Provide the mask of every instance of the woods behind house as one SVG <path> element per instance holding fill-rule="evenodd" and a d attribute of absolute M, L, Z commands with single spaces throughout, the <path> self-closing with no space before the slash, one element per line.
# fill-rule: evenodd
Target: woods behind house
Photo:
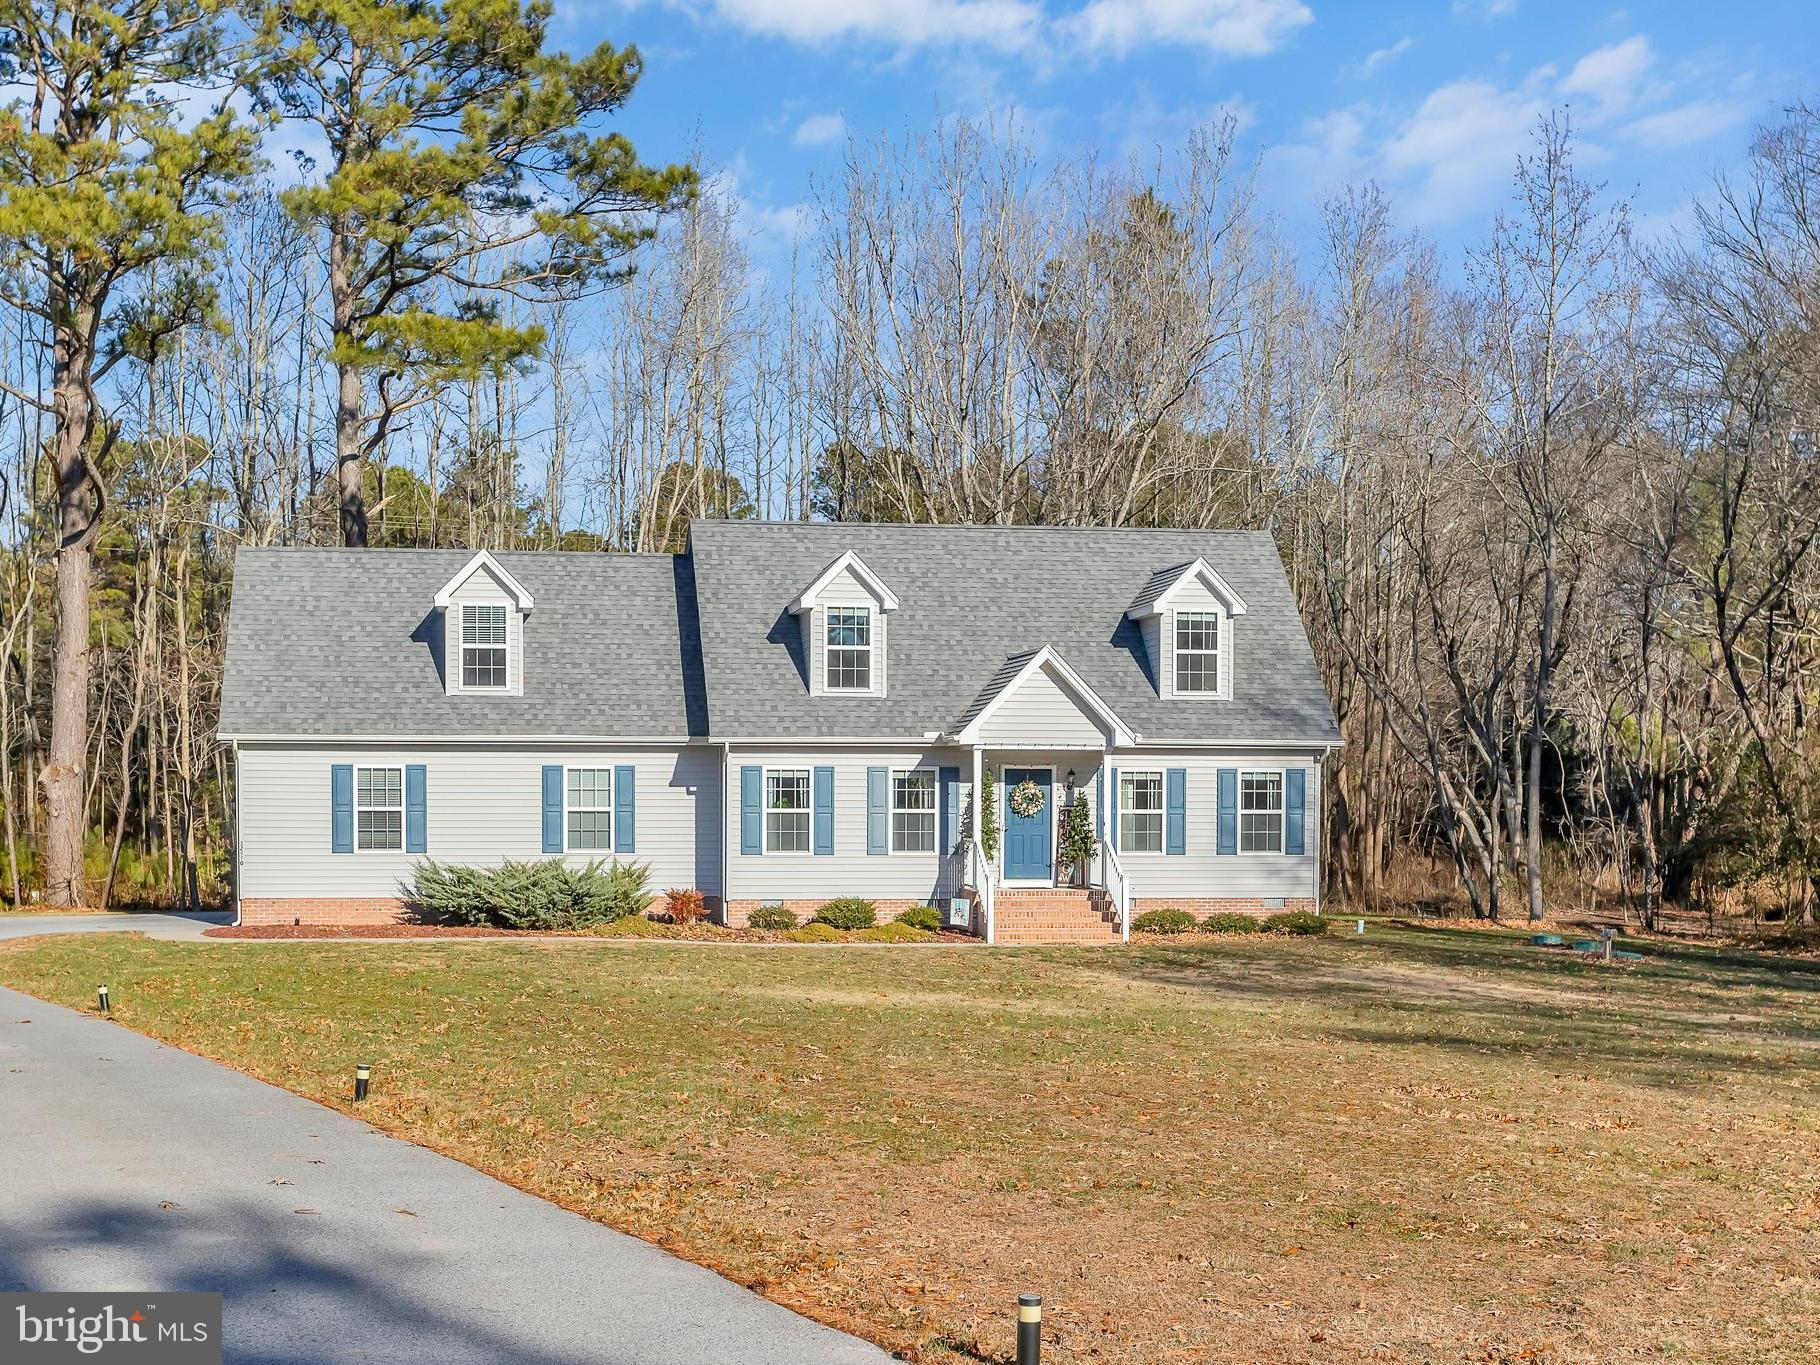
<path fill-rule="evenodd" d="M 1143 165 L 1039 157 L 1013 125 L 948 119 L 935 131 L 851 142 L 839 173 L 795 214 L 763 220 L 722 176 L 643 163 L 611 125 L 642 69 L 631 48 L 557 61 L 542 50 L 542 9 L 508 3 L 526 35 L 514 49 L 479 42 L 500 4 L 286 6 L 281 14 L 230 16 L 209 5 L 75 7 L 104 39 L 77 44 L 37 5 L 5 10 L 16 99 L 0 130 L 0 892 L 11 903 L 210 901 L 226 894 L 231 771 L 212 734 L 233 552 L 249 543 L 550 548 L 581 553 L 680 549 L 691 517 L 1271 528 L 1287 560 L 1346 739 L 1328 773 L 1327 893 L 1366 908 L 1428 904 L 1506 917 L 1618 908 L 1650 924 L 1672 910 L 1812 921 L 1820 869 L 1820 451 L 1820 108 L 1769 111 L 1740 171 L 1707 186 L 1678 231 L 1635 232 L 1622 202 L 1584 178 L 1564 115 L 1538 125 L 1503 212 L 1475 245 L 1449 256 L 1398 226 L 1396 205 L 1368 184 L 1319 207 L 1314 238 L 1265 214 L 1229 126 L 1209 128 Z M 271 164 L 277 130 L 309 127 L 314 164 Z M 172 104 L 167 77 L 185 63 L 191 99 Z M 390 68 L 363 59 L 377 25 Z"/>

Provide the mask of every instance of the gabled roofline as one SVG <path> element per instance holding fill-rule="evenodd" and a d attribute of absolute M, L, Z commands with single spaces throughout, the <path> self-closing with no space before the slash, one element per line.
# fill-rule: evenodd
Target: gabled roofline
<path fill-rule="evenodd" d="M 1052 665 L 1070 689 L 1086 702 L 1088 708 L 1113 731 L 1114 742 L 1134 746 L 1142 740 L 1051 646 L 1045 645 L 1033 653 L 972 718 L 955 732 L 954 741 L 970 745 L 979 741 L 979 729 L 993 713 L 1034 671 Z"/>
<path fill-rule="evenodd" d="M 530 611 L 534 605 L 532 595 L 485 549 L 477 552 L 437 593 L 433 604 L 440 608 L 447 608 L 453 600 L 455 592 L 480 568 L 486 568 L 509 594 L 520 611 Z"/>
<path fill-rule="evenodd" d="M 869 568 L 855 551 L 849 550 L 844 552 L 825 568 L 791 605 L 791 612 L 800 613 L 810 609 L 821 592 L 844 571 L 850 571 L 878 600 L 884 611 L 896 610 L 900 604 L 899 600 L 882 578 Z"/>
<path fill-rule="evenodd" d="M 1127 616 L 1137 619 L 1159 614 L 1178 591 L 1192 578 L 1199 578 L 1226 606 L 1229 616 L 1246 615 L 1247 607 L 1243 600 L 1207 562 L 1203 557 L 1183 566 L 1173 582 L 1149 602 L 1128 609 Z"/>

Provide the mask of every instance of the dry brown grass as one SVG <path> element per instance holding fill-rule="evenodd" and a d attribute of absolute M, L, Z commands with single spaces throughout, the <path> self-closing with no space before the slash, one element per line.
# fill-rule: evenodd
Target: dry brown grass
<path fill-rule="evenodd" d="M 105 977 L 120 1021 L 339 1106 L 354 1058 L 377 1059 L 375 1093 L 361 1117 L 718 1268 L 784 1302 L 930 1362 L 1009 1358 L 1014 1294 L 1038 1289 L 1048 1300 L 1047 1361 L 1806 1361 L 1820 1321 L 1814 1250 L 1820 1198 L 1816 964 L 1654 946 L 1647 964 L 1620 970 L 1536 951 L 1508 934 L 1378 929 L 1363 940 L 1187 939 L 1129 950 L 835 951 L 536 943 L 192 945 L 97 936 L 43 942 L 0 955 L 0 980 L 78 1007 Z"/>

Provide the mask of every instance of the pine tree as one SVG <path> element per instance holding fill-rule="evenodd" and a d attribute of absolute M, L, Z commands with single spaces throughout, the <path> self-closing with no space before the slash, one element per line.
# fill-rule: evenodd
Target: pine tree
<path fill-rule="evenodd" d="M 0 300 L 38 320 L 51 371 L 50 398 L 5 386 L 11 396 L 53 418 L 49 454 L 55 476 L 57 621 L 49 761 L 40 775 L 46 802 L 45 897 L 53 905 L 81 900 L 88 734 L 92 558 L 107 501 L 107 461 L 120 427 L 107 419 L 101 395 L 107 375 L 125 358 L 149 358 L 170 334 L 209 315 L 213 295 L 192 265 L 219 241 L 217 212 L 230 186 L 250 171 L 256 138 L 222 102 L 197 118 L 171 92 L 224 90 L 220 6 L 214 0 L 0 0 L 0 79 L 19 92 L 0 109 Z"/>
<path fill-rule="evenodd" d="M 327 148 L 322 177 L 286 193 L 288 210 L 325 234 L 333 362 L 337 371 L 336 443 L 341 532 L 346 545 L 365 545 L 368 533 L 362 473 L 400 415 L 429 398 L 438 380 L 475 375 L 526 360 L 541 348 L 542 329 L 503 320 L 497 300 L 578 291 L 622 277 L 625 254 L 650 234 L 648 214 L 675 205 L 692 191 L 696 179 L 689 167 L 646 167 L 623 134 L 588 131 L 629 97 L 643 68 L 637 50 L 604 44 L 579 60 L 544 51 L 549 0 L 275 0 L 264 11 L 254 43 L 264 104 L 311 127 Z M 368 412 L 369 382 L 378 406 Z"/>

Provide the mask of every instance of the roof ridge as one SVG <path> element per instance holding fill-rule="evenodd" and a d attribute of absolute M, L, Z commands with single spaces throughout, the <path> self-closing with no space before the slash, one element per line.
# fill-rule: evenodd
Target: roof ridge
<path fill-rule="evenodd" d="M 752 529 L 786 528 L 834 531 L 857 528 L 957 531 L 1104 533 L 1147 535 L 1247 535 L 1275 537 L 1275 531 L 1267 527 L 1212 527 L 1168 526 L 1162 527 L 1071 525 L 1039 523 L 917 523 L 898 521 L 805 521 L 774 519 L 743 519 L 694 517 L 690 525 Z"/>

